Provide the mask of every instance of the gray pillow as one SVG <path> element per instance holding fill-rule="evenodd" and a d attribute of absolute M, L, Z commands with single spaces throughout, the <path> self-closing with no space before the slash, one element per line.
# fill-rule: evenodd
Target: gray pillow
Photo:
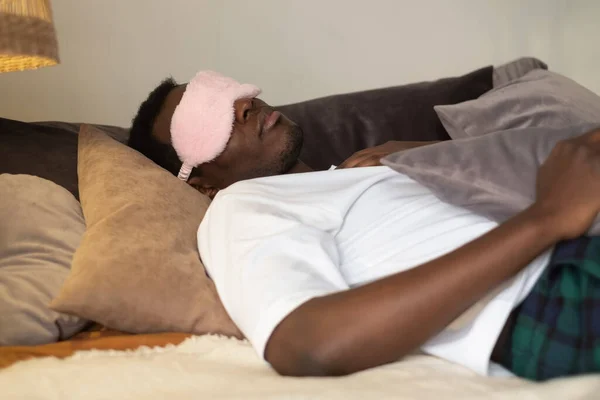
<path fill-rule="evenodd" d="M 535 184 L 538 169 L 558 141 L 583 134 L 599 128 L 600 124 L 584 124 L 561 129 L 545 128 L 524 128 L 502 131 L 483 136 L 454 141 L 448 141 L 395 153 L 383 159 L 382 163 L 430 188 L 437 197 L 448 203 L 462 207 L 501 223 L 531 205 L 535 199 Z M 595 235 L 600 234 L 600 222 L 597 218 L 590 232 Z"/>
<path fill-rule="evenodd" d="M 518 79 L 535 69 L 542 69 L 547 70 L 548 68 L 547 64 L 537 58 L 531 57 L 522 57 L 494 68 L 493 79 L 493 84 L 494 88 L 504 85 L 516 79 Z"/>
<path fill-rule="evenodd" d="M 81 208 L 74 196 L 65 189 L 47 180 L 35 176 L 23 175 L 0 174 L 0 345 L 33 345 L 53 342 L 69 337 L 85 327 L 87 321 L 51 310 L 48 306 L 50 302 L 58 293 L 69 272 L 72 258 L 85 230 L 85 225 Z"/>
<path fill-rule="evenodd" d="M 453 105 L 436 106 L 434 109 L 451 138 L 456 139 L 478 136 L 507 129 L 534 127 L 563 128 L 584 123 L 600 123 L 600 97 L 572 80 L 559 74 L 541 69 L 536 69 L 517 79 L 495 88 L 477 99 Z"/>

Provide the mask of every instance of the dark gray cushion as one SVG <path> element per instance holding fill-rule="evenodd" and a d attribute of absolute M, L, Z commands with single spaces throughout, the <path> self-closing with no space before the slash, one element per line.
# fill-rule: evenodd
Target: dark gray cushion
<path fill-rule="evenodd" d="M 51 181 L 65 188 L 78 199 L 77 180 L 77 134 L 58 128 L 39 126 L 32 124 L 0 118 L 0 173 L 21 174 L 34 175 Z"/>
<path fill-rule="evenodd" d="M 337 165 L 357 151 L 393 140 L 412 141 L 435 141 L 451 139 L 432 108 L 437 105 L 454 104 L 477 98 L 492 89 L 493 66 L 489 66 L 461 76 L 380 89 L 332 96 L 280 107 L 277 108 L 302 127 L 305 139 L 301 159 L 315 170 L 327 169 L 333 164 Z"/>
<path fill-rule="evenodd" d="M 28 123 L 0 118 L 0 173 L 21 174 L 34 175 L 51 181 L 65 188 L 79 199 L 77 176 L 77 143 L 79 124 L 55 122 Z M 122 142 L 127 139 L 127 129 L 112 127 L 107 127 L 110 135 Z"/>

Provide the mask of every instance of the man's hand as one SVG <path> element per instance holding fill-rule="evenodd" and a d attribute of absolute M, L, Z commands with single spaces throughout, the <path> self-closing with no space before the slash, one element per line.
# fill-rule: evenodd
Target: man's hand
<path fill-rule="evenodd" d="M 359 151 L 354 154 L 337 167 L 337 169 L 363 167 L 377 166 L 381 165 L 380 159 L 396 152 L 426 145 L 437 143 L 437 141 L 389 141 L 384 144 Z"/>
<path fill-rule="evenodd" d="M 575 138 L 559 142 L 539 170 L 536 183 L 537 195 L 536 203 L 534 207 L 542 213 L 555 217 L 555 224 L 561 239 L 570 239 L 584 234 L 590 227 L 600 210 L 600 129 Z"/>

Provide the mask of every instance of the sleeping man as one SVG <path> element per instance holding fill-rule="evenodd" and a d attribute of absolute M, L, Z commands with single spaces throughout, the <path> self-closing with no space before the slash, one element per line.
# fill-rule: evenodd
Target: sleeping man
<path fill-rule="evenodd" d="M 561 289 L 579 281 L 578 268 L 569 268 L 573 282 L 565 282 L 560 250 L 575 247 L 579 253 L 600 254 L 600 245 L 597 239 L 583 236 L 600 210 L 600 130 L 558 144 L 538 172 L 536 203 L 502 224 L 440 201 L 424 186 L 378 163 L 381 156 L 423 143 L 391 143 L 358 153 L 335 170 L 312 172 L 298 158 L 302 144 L 301 128 L 256 97 L 260 90 L 212 72 L 200 72 L 187 86 L 169 80 L 162 82 L 141 106 L 133 122 L 129 144 L 172 173 L 214 199 L 198 231 L 199 252 L 229 314 L 260 355 L 280 374 L 296 376 L 344 375 L 399 360 L 417 349 L 465 366 L 482 374 L 511 373 L 535 380 L 600 371 L 600 280 L 587 277 L 585 294 L 566 297 Z M 477 302 L 484 304 L 466 321 L 455 322 Z M 597 259 L 588 263 L 599 277 Z"/>

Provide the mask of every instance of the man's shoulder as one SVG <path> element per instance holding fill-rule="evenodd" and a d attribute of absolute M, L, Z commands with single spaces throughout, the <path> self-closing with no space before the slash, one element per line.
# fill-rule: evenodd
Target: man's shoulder
<path fill-rule="evenodd" d="M 220 192 L 224 194 L 231 194 L 250 193 L 281 188 L 287 191 L 294 188 L 293 192 L 297 191 L 300 192 L 321 186 L 330 187 L 330 185 L 340 184 L 345 185 L 375 178 L 388 174 L 400 175 L 384 165 L 379 167 L 359 168 L 336 170 L 332 168 L 328 170 L 279 175 L 250 179 L 237 182 Z"/>

